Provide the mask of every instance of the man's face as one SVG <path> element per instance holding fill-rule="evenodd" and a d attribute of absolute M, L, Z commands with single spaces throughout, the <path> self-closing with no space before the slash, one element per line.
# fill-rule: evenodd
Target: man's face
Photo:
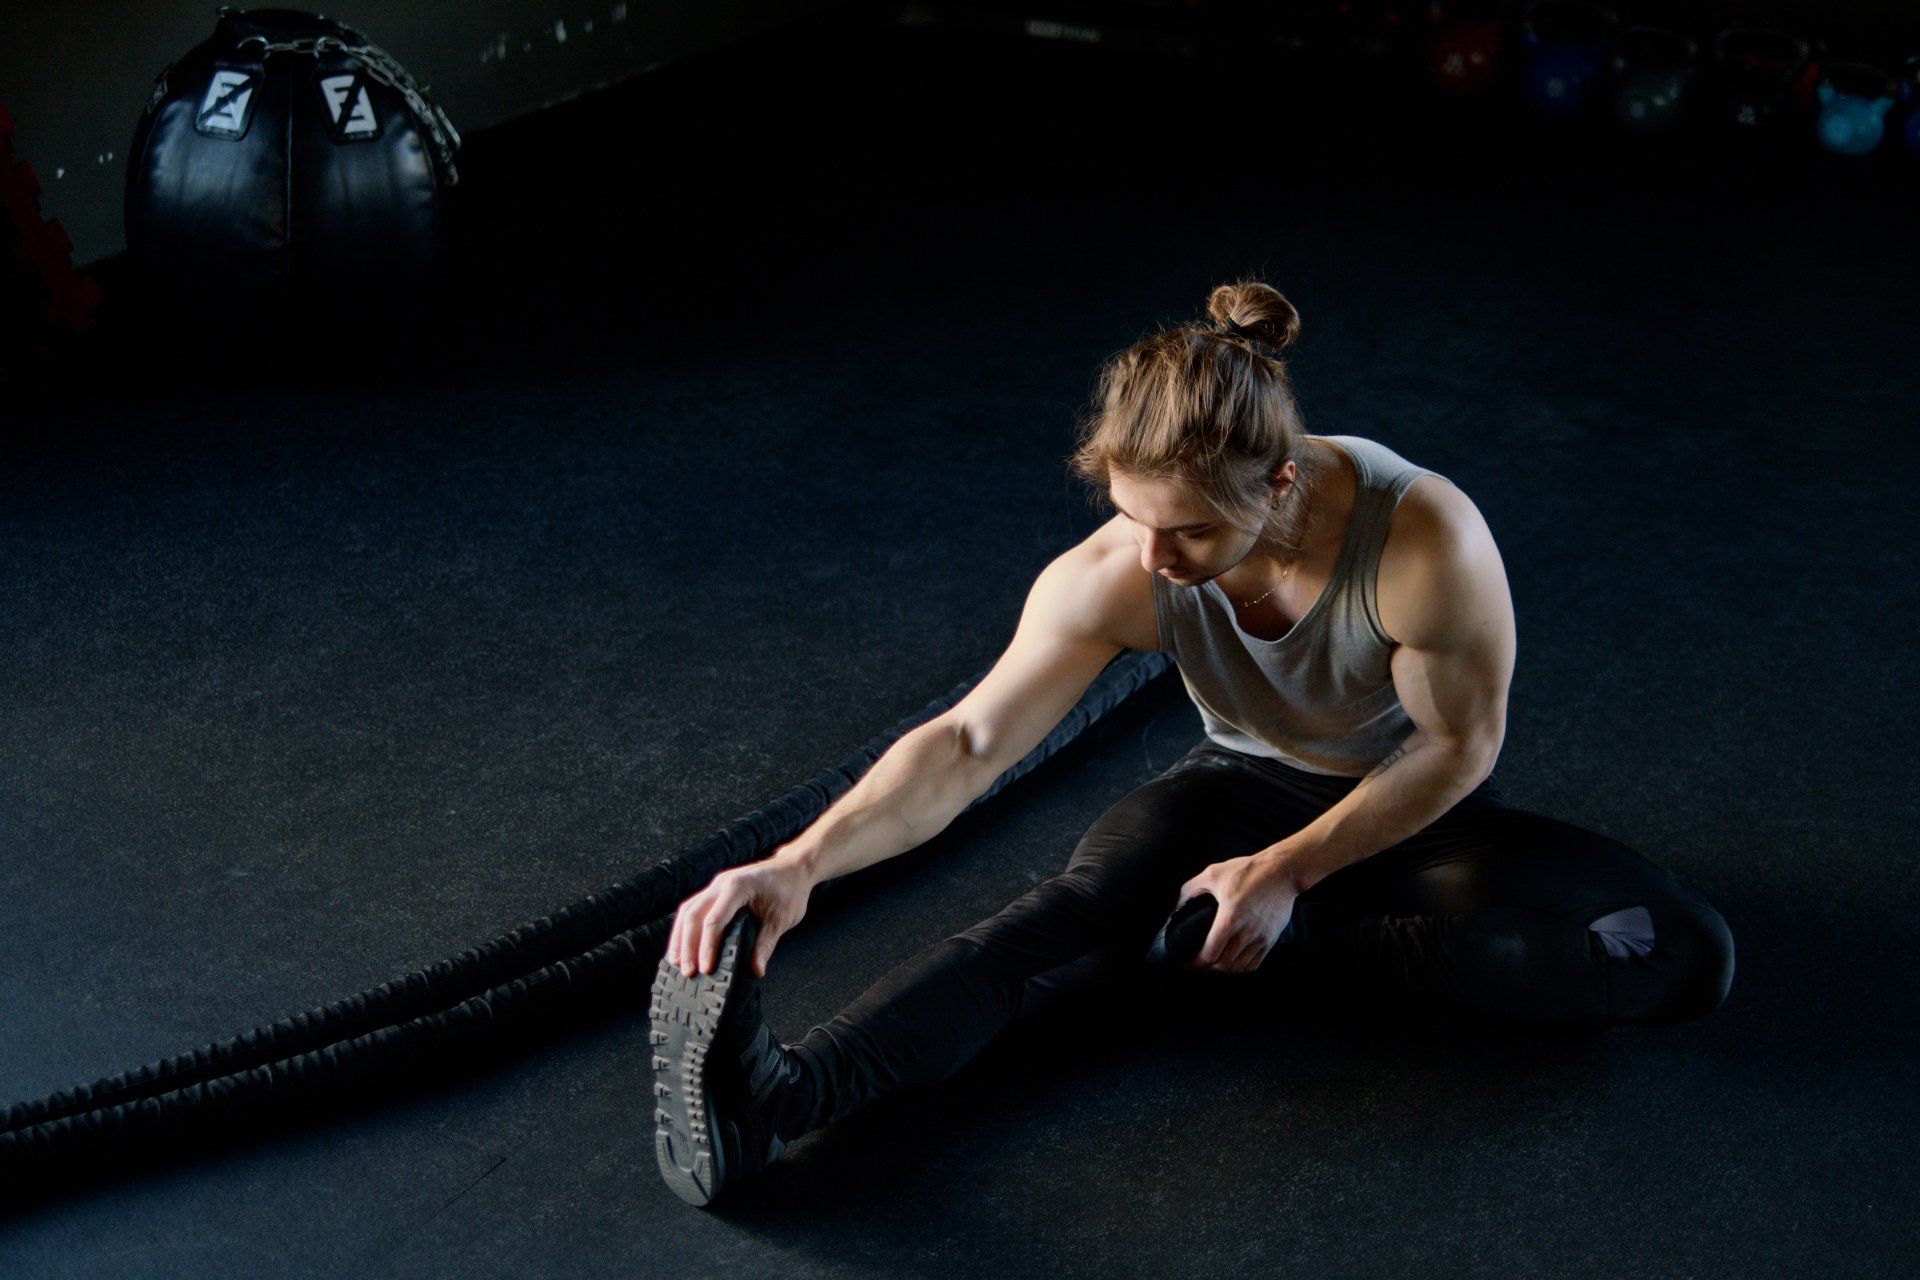
<path fill-rule="evenodd" d="M 1194 586 L 1214 578 L 1240 562 L 1254 547 L 1258 539 L 1229 525 L 1211 505 L 1169 480 L 1142 479 L 1116 471 L 1110 476 L 1108 495 L 1129 525 L 1140 550 L 1141 567 L 1181 586 Z"/>

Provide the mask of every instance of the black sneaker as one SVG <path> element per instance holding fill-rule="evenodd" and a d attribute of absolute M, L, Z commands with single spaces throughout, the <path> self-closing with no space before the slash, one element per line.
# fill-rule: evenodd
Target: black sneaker
<path fill-rule="evenodd" d="M 1212 894 L 1200 893 L 1190 898 L 1176 909 L 1162 926 L 1147 953 L 1147 963 L 1151 966 L 1170 969 L 1182 967 L 1196 956 L 1203 947 L 1217 915 L 1218 901 Z"/>
<path fill-rule="evenodd" d="M 656 1158 L 668 1186 L 686 1202 L 704 1208 L 729 1184 L 760 1171 L 786 1149 L 782 1133 L 796 1137 L 809 1113 L 811 1078 L 803 1063 L 774 1038 L 761 1013 L 758 981 L 750 963 L 761 921 L 743 906 L 723 935 L 714 972 L 685 976 L 667 957 L 661 959 L 652 989 L 650 1038 Z"/>

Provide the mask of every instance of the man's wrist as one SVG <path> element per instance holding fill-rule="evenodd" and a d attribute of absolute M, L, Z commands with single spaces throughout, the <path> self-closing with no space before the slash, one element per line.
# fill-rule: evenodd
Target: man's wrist
<path fill-rule="evenodd" d="M 1307 862 L 1299 846 L 1283 841 L 1260 851 L 1254 857 L 1263 877 L 1283 883 L 1297 894 L 1305 891 L 1316 877 L 1310 875 Z"/>
<path fill-rule="evenodd" d="M 806 840 L 804 835 L 779 847 L 769 858 L 770 862 L 795 868 L 805 877 L 810 887 L 816 887 L 821 881 L 818 846 L 813 842 Z"/>

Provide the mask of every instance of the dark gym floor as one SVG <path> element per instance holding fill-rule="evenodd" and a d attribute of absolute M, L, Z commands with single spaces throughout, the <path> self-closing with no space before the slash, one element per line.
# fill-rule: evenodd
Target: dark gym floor
<path fill-rule="evenodd" d="M 1521 638 L 1500 782 L 1512 801 L 1617 835 L 1697 886 L 1725 912 L 1739 948 L 1731 997 L 1704 1021 L 1568 1036 L 1251 1005 L 1220 979 L 1150 1002 L 1101 990 L 1009 1032 L 953 1079 L 813 1134 L 716 1212 L 675 1200 L 655 1172 L 645 1094 L 645 994 L 543 1047 L 435 1089 L 299 1125 L 0 1218 L 0 1275 L 89 1276 L 1901 1275 L 1920 1269 L 1909 1153 L 1916 1129 L 1914 810 L 1905 730 L 1915 719 L 1913 188 L 1815 157 L 1635 156 L 1505 120 L 1288 108 L 1187 65 L 914 31 L 820 30 L 657 76 L 469 139 L 454 250 L 456 293 L 401 320 L 404 344 L 262 349 L 247 327 L 188 339 L 126 312 L 26 406 L 0 480 L 0 1093 L 21 1100 L 193 1047 L 417 968 L 634 873 L 786 789 L 994 659 L 1037 569 L 1100 522 L 1060 465 L 1098 361 L 1155 326 L 1196 316 L 1211 285 L 1257 270 L 1297 302 L 1306 326 L 1291 366 L 1310 431 L 1367 435 L 1454 479 L 1481 507 L 1505 554 Z M 777 952 L 764 991 L 774 1030 L 794 1040 L 917 949 L 983 918 L 1062 865 L 1088 823 L 1198 739 L 1198 716 L 1169 676 L 1019 786 L 929 844 L 824 893 Z"/>

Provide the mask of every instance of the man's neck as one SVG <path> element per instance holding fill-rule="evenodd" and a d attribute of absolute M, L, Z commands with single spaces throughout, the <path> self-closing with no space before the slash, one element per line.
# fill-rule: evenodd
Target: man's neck
<path fill-rule="evenodd" d="M 1340 507 L 1350 507 L 1352 494 L 1348 492 L 1345 471 L 1333 447 L 1310 440 L 1301 457 L 1295 459 L 1296 477 L 1288 501 L 1299 504 L 1280 522 L 1271 536 L 1264 534 L 1247 556 L 1216 579 L 1227 594 L 1236 601 L 1259 596 L 1268 589 L 1299 574 L 1302 566 L 1324 558 L 1328 541 L 1335 533 L 1330 516 Z"/>

